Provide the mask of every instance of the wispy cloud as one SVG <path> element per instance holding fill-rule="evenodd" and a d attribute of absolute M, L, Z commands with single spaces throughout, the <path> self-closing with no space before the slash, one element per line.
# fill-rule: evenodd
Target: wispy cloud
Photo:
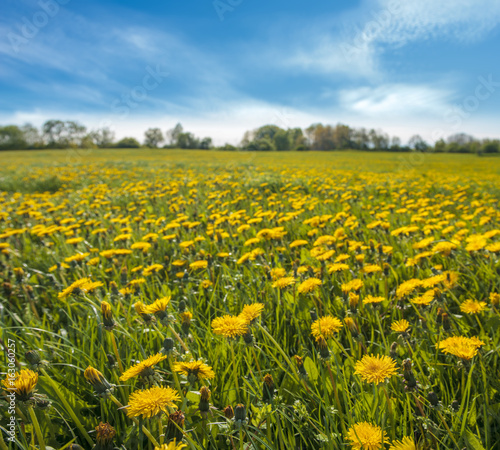
<path fill-rule="evenodd" d="M 379 0 L 364 2 L 357 10 L 339 16 L 333 23 L 331 19 L 316 28 L 315 32 L 308 31 L 308 36 L 300 35 L 300 41 L 295 52 L 283 60 L 288 66 L 295 66 L 306 71 L 348 75 L 352 78 L 362 77 L 379 79 L 382 68 L 379 60 L 388 49 L 401 47 L 413 42 L 426 41 L 437 39 L 464 43 L 476 41 L 491 32 L 500 22 L 500 3 L 496 0 L 445 0 L 438 2 L 434 0 Z"/>

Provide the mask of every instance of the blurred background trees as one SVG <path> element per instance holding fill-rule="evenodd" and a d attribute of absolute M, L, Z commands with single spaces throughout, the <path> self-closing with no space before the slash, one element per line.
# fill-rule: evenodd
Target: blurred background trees
<path fill-rule="evenodd" d="M 427 143 L 420 135 L 416 134 L 410 138 L 407 145 L 403 145 L 401 139 L 396 136 L 390 136 L 382 130 L 355 128 L 339 123 L 335 125 L 315 123 L 305 129 L 297 128 L 282 128 L 272 123 L 246 132 L 239 146 L 228 144 L 215 148 L 211 137 L 200 138 L 188 131 L 179 123 L 164 133 L 160 128 L 150 128 L 145 131 L 142 143 L 133 137 L 125 137 L 117 141 L 115 134 L 108 126 L 88 131 L 87 127 L 75 121 L 65 121 L 53 119 L 45 122 L 39 129 L 29 123 L 22 126 L 12 125 L 0 126 L 0 150 L 84 148 L 160 148 L 193 149 L 208 150 L 214 148 L 227 151 L 245 150 L 250 151 L 296 151 L 317 150 L 321 151 L 348 150 L 408 152 L 464 153 L 489 154 L 500 153 L 500 139 L 477 139 L 465 133 L 456 133 L 445 139 L 440 139 L 433 144 Z"/>

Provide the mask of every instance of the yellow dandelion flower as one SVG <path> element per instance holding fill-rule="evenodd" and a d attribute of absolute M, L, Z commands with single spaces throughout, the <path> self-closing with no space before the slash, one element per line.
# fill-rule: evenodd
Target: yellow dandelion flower
<path fill-rule="evenodd" d="M 195 270 L 208 268 L 208 261 L 204 260 L 200 260 L 194 262 L 189 265 L 190 269 Z"/>
<path fill-rule="evenodd" d="M 245 246 L 249 246 L 261 242 L 261 239 L 259 238 L 250 238 L 242 245 Z"/>
<path fill-rule="evenodd" d="M 179 317 L 180 316 L 182 324 L 190 324 L 193 317 L 193 314 L 189 311 L 185 311 L 181 313 L 180 313 Z"/>
<path fill-rule="evenodd" d="M 384 302 L 385 298 L 381 296 L 377 296 L 367 295 L 367 296 L 363 298 L 363 304 L 378 303 Z"/>
<path fill-rule="evenodd" d="M 359 374 L 364 382 L 379 384 L 383 382 L 397 372 L 396 363 L 393 359 L 385 355 L 379 356 L 369 355 L 365 355 L 362 359 L 356 362 L 355 367 L 355 374 Z"/>
<path fill-rule="evenodd" d="M 435 295 L 435 291 L 436 290 L 432 289 L 427 291 L 421 296 L 419 296 L 411 300 L 412 303 L 419 305 L 429 305 L 434 299 Z"/>
<path fill-rule="evenodd" d="M 13 377 L 9 375 L 4 379 L 3 378 L 2 382 L 4 389 L 10 393 L 14 392 L 16 399 L 23 402 L 28 401 L 31 397 L 31 395 L 35 389 L 36 385 L 38 381 L 38 373 L 28 369 L 23 369 L 18 373 L 16 372 Z"/>
<path fill-rule="evenodd" d="M 449 256 L 453 250 L 457 248 L 456 244 L 452 242 L 444 241 L 445 242 L 440 242 L 434 245 L 432 249 L 432 252 L 437 253 L 441 253 L 446 256 Z"/>
<path fill-rule="evenodd" d="M 145 360 L 138 363 L 125 371 L 120 378 L 121 381 L 126 381 L 132 378 L 139 376 L 147 376 L 151 375 L 152 370 L 155 365 L 167 358 L 167 356 L 159 353 L 155 355 L 151 356 Z"/>
<path fill-rule="evenodd" d="M 255 303 L 253 304 L 244 306 L 242 312 L 237 316 L 241 318 L 245 321 L 246 325 L 251 323 L 260 316 L 264 308 L 264 304 L 260 303 Z"/>
<path fill-rule="evenodd" d="M 477 314 L 485 310 L 487 306 L 486 302 L 484 302 L 468 299 L 460 305 L 460 310 L 465 313 L 468 314 Z"/>
<path fill-rule="evenodd" d="M 389 448 L 389 450 L 417 450 L 417 447 L 415 443 L 412 439 L 408 437 L 404 437 L 402 441 L 394 441 Z"/>
<path fill-rule="evenodd" d="M 475 337 L 471 338 L 460 336 L 453 336 L 439 342 L 438 346 L 444 353 L 451 354 L 465 360 L 470 360 L 477 354 L 478 350 L 485 343 Z"/>
<path fill-rule="evenodd" d="M 179 401 L 180 397 L 177 391 L 169 387 L 165 387 L 153 386 L 152 388 L 144 390 L 137 391 L 131 394 L 129 398 L 129 404 L 127 410 L 127 415 L 130 417 L 135 417 L 142 416 L 143 419 L 151 418 L 164 413 L 168 414 L 173 410 L 177 409 L 175 402 Z"/>
<path fill-rule="evenodd" d="M 200 283 L 200 287 L 203 289 L 207 289 L 214 284 L 209 280 L 207 278 Z"/>
<path fill-rule="evenodd" d="M 77 244 L 84 241 L 84 238 L 82 237 L 74 237 L 76 238 L 71 238 L 66 240 L 66 244 Z"/>
<path fill-rule="evenodd" d="M 309 278 L 301 283 L 298 287 L 298 289 L 297 289 L 299 293 L 308 293 L 313 291 L 322 284 L 321 280 L 317 278 Z"/>
<path fill-rule="evenodd" d="M 290 248 L 293 248 L 309 244 L 307 240 L 296 240 L 291 243 L 290 244 Z"/>
<path fill-rule="evenodd" d="M 374 450 L 383 449 L 385 443 L 388 443 L 388 439 L 385 431 L 384 431 L 378 426 L 365 422 L 361 422 L 353 425 L 348 431 L 348 437 L 354 450 Z"/>
<path fill-rule="evenodd" d="M 152 246 L 150 243 L 146 242 L 137 242 L 133 244 L 132 244 L 130 248 L 133 250 L 137 249 L 142 250 L 145 254 Z"/>
<path fill-rule="evenodd" d="M 160 312 L 164 312 L 168 306 L 170 302 L 171 298 L 171 296 L 167 296 L 160 299 L 158 299 L 150 305 L 145 306 L 145 309 L 146 313 L 150 314 L 154 314 Z"/>
<path fill-rule="evenodd" d="M 270 275 L 273 280 L 276 280 L 285 276 L 286 272 L 287 271 L 283 268 L 274 268 L 270 270 Z"/>
<path fill-rule="evenodd" d="M 400 285 L 398 287 L 396 291 L 396 294 L 397 298 L 401 298 L 412 293 L 412 292 L 418 288 L 422 285 L 422 281 L 418 279 L 411 279 L 404 282 Z"/>
<path fill-rule="evenodd" d="M 498 293 L 490 293 L 490 294 L 489 298 L 492 304 L 492 305 L 497 306 L 500 304 L 500 294 Z"/>
<path fill-rule="evenodd" d="M 321 336 L 327 339 L 331 337 L 343 327 L 342 322 L 337 318 L 330 316 L 324 316 L 315 321 L 312 325 L 311 328 L 312 335 L 317 339 Z"/>
<path fill-rule="evenodd" d="M 293 277 L 284 277 L 276 280 L 272 285 L 273 288 L 277 288 L 282 289 L 290 286 L 294 284 L 295 282 L 295 278 Z"/>
<path fill-rule="evenodd" d="M 334 263 L 328 267 L 328 273 L 340 272 L 341 271 L 348 270 L 350 269 L 349 265 L 348 265 L 344 263 Z"/>
<path fill-rule="evenodd" d="M 67 263 L 74 262 L 78 262 L 83 261 L 86 257 L 90 255 L 90 253 L 79 253 L 69 257 L 65 258 L 65 262 Z"/>
<path fill-rule="evenodd" d="M 494 243 L 487 246 L 486 248 L 489 252 L 496 253 L 500 252 L 500 242 L 496 242 L 498 243 Z"/>
<path fill-rule="evenodd" d="M 354 279 L 350 281 L 341 285 L 341 288 L 343 292 L 347 294 L 351 291 L 358 291 L 362 288 L 364 284 L 362 280 L 360 279 Z"/>
<path fill-rule="evenodd" d="M 214 333 L 222 336 L 228 338 L 235 338 L 242 335 L 246 334 L 248 329 L 247 324 L 244 319 L 238 316 L 225 315 L 225 316 L 216 318 L 212 322 L 212 328 Z"/>
<path fill-rule="evenodd" d="M 188 446 L 182 443 L 177 444 L 175 438 L 174 440 L 167 444 L 164 444 L 159 447 L 155 447 L 155 450 L 181 450 Z"/>
<path fill-rule="evenodd" d="M 410 325 L 408 321 L 404 319 L 391 323 L 391 330 L 396 332 L 400 332 L 404 333 L 405 332 L 409 329 Z"/>
<path fill-rule="evenodd" d="M 173 370 L 178 373 L 182 373 L 188 377 L 196 377 L 197 380 L 204 379 L 210 379 L 215 377 L 215 373 L 211 367 L 201 361 L 193 361 L 191 362 L 176 362 L 173 367 Z"/>
<path fill-rule="evenodd" d="M 379 265 L 375 264 L 368 264 L 363 267 L 362 272 L 368 274 L 380 272 L 382 271 L 382 269 Z"/>

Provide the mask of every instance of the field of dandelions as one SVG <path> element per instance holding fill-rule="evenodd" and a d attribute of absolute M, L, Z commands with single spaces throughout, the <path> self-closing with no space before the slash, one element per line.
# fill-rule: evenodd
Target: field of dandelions
<path fill-rule="evenodd" d="M 500 224 L 500 160 L 466 155 L 404 155 L 349 153 L 264 154 L 133 150 L 125 151 L 3 153 L 0 174 L 0 343 L 3 349 L 0 409 L 0 450 L 13 449 L 387 449 L 500 449 Z"/>

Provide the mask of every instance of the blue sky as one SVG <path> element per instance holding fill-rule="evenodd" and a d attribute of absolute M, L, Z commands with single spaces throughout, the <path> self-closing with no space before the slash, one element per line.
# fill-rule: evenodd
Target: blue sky
<path fill-rule="evenodd" d="M 430 141 L 461 131 L 480 137 L 500 137 L 500 2 L 496 0 L 378 0 L 358 1 L 248 0 L 119 1 L 101 0 L 1 0 L 0 11 L 0 124 L 30 122 L 38 126 L 50 118 L 78 120 L 92 128 L 108 125 L 120 136 L 142 137 L 148 127 L 172 128 L 178 121 L 199 136 L 212 136 L 216 143 L 239 143 L 245 131 L 270 122 L 285 127 L 306 127 L 314 122 L 337 123 L 381 129 L 406 140 L 415 133 Z"/>

